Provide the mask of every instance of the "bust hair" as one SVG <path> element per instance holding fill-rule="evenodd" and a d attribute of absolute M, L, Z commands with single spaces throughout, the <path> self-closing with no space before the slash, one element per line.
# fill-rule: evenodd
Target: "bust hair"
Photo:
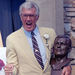
<path fill-rule="evenodd" d="M 56 40 L 58 38 L 62 38 L 66 39 L 66 42 L 70 50 L 72 48 L 72 44 L 71 40 L 68 36 L 64 35 L 59 35 L 54 39 Z"/>

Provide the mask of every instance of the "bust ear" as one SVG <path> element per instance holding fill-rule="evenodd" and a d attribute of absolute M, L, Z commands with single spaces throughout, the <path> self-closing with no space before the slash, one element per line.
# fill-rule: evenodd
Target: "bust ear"
<path fill-rule="evenodd" d="M 51 49 L 51 57 L 54 58 L 55 58 L 54 49 L 54 45 Z"/>
<path fill-rule="evenodd" d="M 71 51 L 72 47 L 72 43 L 70 38 L 67 38 L 66 42 L 67 40 L 67 42 L 69 53 Z"/>
<path fill-rule="evenodd" d="M 69 51 L 71 51 L 72 47 L 69 47 Z"/>
<path fill-rule="evenodd" d="M 72 47 L 69 46 L 68 49 L 68 53 L 71 51 Z"/>

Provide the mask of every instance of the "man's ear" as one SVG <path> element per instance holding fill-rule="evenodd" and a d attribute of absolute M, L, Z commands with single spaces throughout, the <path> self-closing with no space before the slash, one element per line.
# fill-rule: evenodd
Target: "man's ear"
<path fill-rule="evenodd" d="M 39 18 L 39 16 L 36 16 L 36 22 Z"/>

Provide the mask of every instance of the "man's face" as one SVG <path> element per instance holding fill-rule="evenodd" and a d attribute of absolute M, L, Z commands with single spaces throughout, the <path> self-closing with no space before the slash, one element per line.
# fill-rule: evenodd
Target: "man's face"
<path fill-rule="evenodd" d="M 66 39 L 64 38 L 56 38 L 55 42 L 54 43 L 54 54 L 57 55 L 63 55 L 67 53 L 68 46 L 66 42 Z"/>
<path fill-rule="evenodd" d="M 29 31 L 29 32 L 34 30 L 36 26 L 36 23 L 38 19 L 38 16 L 36 14 L 36 9 L 35 8 L 27 9 L 23 8 L 22 11 L 20 18 L 21 16 L 21 20 L 23 24 L 24 29 L 27 31 Z"/>

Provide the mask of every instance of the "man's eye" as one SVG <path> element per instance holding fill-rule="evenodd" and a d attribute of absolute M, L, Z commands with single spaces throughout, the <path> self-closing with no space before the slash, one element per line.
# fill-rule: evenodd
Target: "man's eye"
<path fill-rule="evenodd" d="M 34 15 L 29 15 L 30 17 L 34 17 Z"/>
<path fill-rule="evenodd" d="M 24 15 L 22 16 L 27 17 L 29 15 Z"/>

